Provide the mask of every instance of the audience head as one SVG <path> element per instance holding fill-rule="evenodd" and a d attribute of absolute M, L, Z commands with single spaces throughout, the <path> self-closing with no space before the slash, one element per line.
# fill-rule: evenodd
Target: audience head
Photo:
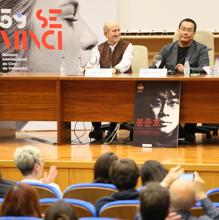
<path fill-rule="evenodd" d="M 41 177 L 43 172 L 43 160 L 42 160 L 40 155 L 40 151 L 38 148 L 30 146 L 26 146 L 28 147 L 24 147 L 18 148 L 16 149 L 14 155 L 14 160 L 17 168 L 19 169 L 23 176 L 33 175 L 32 176 L 32 177 L 37 179 Z"/>
<path fill-rule="evenodd" d="M 94 182 L 97 183 L 111 183 L 111 181 L 109 175 L 109 171 L 111 166 L 114 161 L 118 159 L 118 157 L 112 152 L 107 152 L 103 154 L 96 160 L 94 167 Z"/>
<path fill-rule="evenodd" d="M 48 208 L 45 215 L 45 220 L 76 220 L 78 219 L 75 213 L 73 208 L 72 208 L 70 204 L 66 203 L 62 200 L 55 203 Z"/>
<path fill-rule="evenodd" d="M 170 199 L 169 193 L 167 188 L 162 187 L 159 183 L 153 182 L 149 183 L 148 182 L 147 187 L 146 187 L 141 191 L 140 196 L 140 212 L 142 219 L 143 220 L 162 220 L 166 218 L 168 214 L 169 211 Z"/>
<path fill-rule="evenodd" d="M 154 160 L 147 160 L 142 166 L 140 170 L 142 185 L 146 185 L 147 183 L 152 181 L 157 182 L 161 182 L 167 174 L 167 171 L 158 161 Z"/>
<path fill-rule="evenodd" d="M 194 184 L 192 181 L 180 179 L 176 179 L 170 186 L 169 190 L 170 192 L 171 203 L 171 207 L 173 210 L 174 211 L 189 211 L 194 204 L 195 200 L 195 195 Z"/>
<path fill-rule="evenodd" d="M 104 34 L 108 40 L 108 42 L 110 45 L 114 45 L 114 44 L 118 43 L 118 42 L 120 39 L 121 34 L 120 29 L 120 24 L 119 26 L 118 22 L 112 21 L 108 21 L 110 22 L 105 23 L 103 28 L 104 32 Z"/>
<path fill-rule="evenodd" d="M 119 159 L 115 161 L 114 161 L 111 167 L 110 172 L 110 178 L 112 182 L 117 188 L 120 191 L 128 190 L 133 189 L 136 187 L 137 182 L 139 175 L 139 170 L 136 164 L 133 160 L 129 159 Z"/>
<path fill-rule="evenodd" d="M 2 205 L 1 215 L 4 216 L 26 216 L 37 217 L 41 217 L 40 207 L 39 203 L 39 199 L 36 190 L 32 187 L 30 185 L 21 183 L 22 184 L 16 184 L 14 185 L 10 188 L 5 196 L 4 201 Z"/>

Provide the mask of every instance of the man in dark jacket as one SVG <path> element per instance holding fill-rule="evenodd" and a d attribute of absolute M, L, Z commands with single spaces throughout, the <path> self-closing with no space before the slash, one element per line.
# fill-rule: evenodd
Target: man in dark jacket
<path fill-rule="evenodd" d="M 139 170 L 136 164 L 133 160 L 129 159 L 119 159 L 114 162 L 111 167 L 110 172 L 110 176 L 112 184 L 114 184 L 117 188 L 119 192 L 113 193 L 112 196 L 108 197 L 104 197 L 98 200 L 96 204 L 96 208 L 97 212 L 99 212 L 102 206 L 110 202 L 121 200 L 134 200 L 138 199 L 139 195 L 139 192 L 135 189 L 139 175 Z"/>
<path fill-rule="evenodd" d="M 9 180 L 5 180 L 1 178 L 1 172 L 0 174 L 0 198 L 3 198 L 5 194 L 6 194 L 8 190 L 14 183 L 14 182 Z"/>
<path fill-rule="evenodd" d="M 195 21 L 189 18 L 187 18 L 182 20 L 179 24 L 178 35 L 178 40 L 173 43 L 167 44 L 161 49 L 160 54 L 162 57 L 162 62 L 157 68 L 167 67 L 168 71 L 175 73 L 184 73 L 185 65 L 185 60 L 188 60 L 190 65 L 190 73 L 206 73 L 203 69 L 204 66 L 209 66 L 209 61 L 208 50 L 207 46 L 195 41 L 194 38 L 196 31 L 197 26 Z M 186 123 L 183 129 L 180 130 L 180 136 L 185 138 L 187 142 L 195 142 L 195 138 L 196 124 L 194 123 Z M 156 65 L 154 64 L 151 67 L 156 69 Z"/>

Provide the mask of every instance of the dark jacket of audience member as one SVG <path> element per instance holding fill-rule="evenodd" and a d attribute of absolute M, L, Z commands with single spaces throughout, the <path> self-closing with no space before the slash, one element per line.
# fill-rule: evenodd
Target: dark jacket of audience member
<path fill-rule="evenodd" d="M 120 192 L 113 193 L 112 196 L 106 197 L 104 197 L 98 200 L 96 204 L 96 208 L 97 212 L 99 212 L 102 206 L 110 202 L 121 200 L 134 200 L 138 199 L 139 195 L 138 191 L 136 190 L 135 189 L 139 175 L 139 170 L 136 164 L 133 160 L 129 159 L 119 159 L 114 162 L 111 167 L 110 172 L 110 176 L 112 183 L 116 186 L 119 191 Z"/>
<path fill-rule="evenodd" d="M 142 166 L 140 170 L 141 179 L 142 183 L 142 185 L 146 185 L 148 183 L 152 181 L 155 182 L 162 182 L 162 181 L 167 174 L 168 173 L 167 171 L 158 161 L 154 160 L 147 160 Z"/>
<path fill-rule="evenodd" d="M 70 204 L 66 203 L 62 200 L 55 203 L 48 208 L 45 214 L 44 220 L 77 220 L 78 218 L 74 210 Z"/>
<path fill-rule="evenodd" d="M 114 161 L 118 159 L 118 157 L 112 152 L 107 152 L 103 154 L 96 160 L 94 167 L 94 178 L 93 182 L 96 183 L 110 183 L 111 185 L 111 181 L 109 175 L 109 171 L 111 166 L 113 162 Z"/>
<path fill-rule="evenodd" d="M 1 173 L 0 176 L 0 198 L 3 198 L 9 189 L 13 184 L 16 184 L 14 182 L 9 180 L 5 180 L 1 178 Z"/>
<path fill-rule="evenodd" d="M 26 216 L 37 217 L 41 218 L 41 214 L 39 200 L 36 190 L 28 184 L 22 184 L 24 183 L 20 184 L 16 184 L 12 186 L 6 194 L 2 206 L 1 215 L 4 216 Z"/>
<path fill-rule="evenodd" d="M 163 187 L 158 183 L 154 182 L 152 182 L 147 184 L 147 187 L 146 187 L 141 191 L 140 196 L 140 210 L 141 218 L 137 218 L 139 219 L 146 220 L 164 220 L 167 216 L 169 212 L 170 201 L 170 197 L 168 189 Z"/>

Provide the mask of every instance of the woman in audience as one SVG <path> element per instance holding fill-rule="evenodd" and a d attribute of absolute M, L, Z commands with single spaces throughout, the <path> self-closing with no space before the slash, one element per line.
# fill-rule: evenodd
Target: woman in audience
<path fill-rule="evenodd" d="M 118 160 L 118 157 L 112 152 L 107 152 L 103 154 L 96 160 L 94 167 L 94 178 L 93 182 L 96 183 L 111 183 L 111 181 L 109 175 L 109 171 L 112 164 L 115 160 Z"/>
<path fill-rule="evenodd" d="M 40 205 L 38 200 L 39 200 L 38 196 L 34 188 L 29 185 L 25 184 L 21 183 L 23 184 L 16 184 L 11 187 L 5 196 L 1 211 L 1 216 L 26 216 L 37 217 L 41 218 Z"/>
<path fill-rule="evenodd" d="M 4 196 L 8 190 L 14 183 L 13 181 L 7 180 L 2 179 L 1 174 L 0 172 L 0 198 L 3 198 Z"/>
<path fill-rule="evenodd" d="M 73 209 L 70 204 L 66 203 L 62 200 L 55 203 L 48 208 L 46 212 L 44 220 L 76 220 L 78 219 L 76 214 L 74 210 Z"/>
<path fill-rule="evenodd" d="M 20 171 L 23 176 L 23 180 L 20 182 L 30 183 L 30 184 L 35 182 L 44 183 L 48 184 L 56 188 L 62 195 L 62 193 L 59 186 L 55 183 L 54 182 L 57 175 L 57 173 L 56 166 L 51 166 L 50 169 L 48 176 L 45 172 L 43 177 L 44 163 L 44 162 L 42 158 L 41 159 L 40 151 L 38 148 L 30 146 L 26 146 L 26 147 L 17 148 L 15 151 L 14 155 L 14 159 L 16 166 Z"/>
<path fill-rule="evenodd" d="M 147 160 L 142 166 L 140 170 L 141 179 L 142 183 L 142 185 L 146 185 L 148 183 L 152 181 L 155 182 L 161 182 L 167 174 L 169 172 L 163 167 L 164 166 L 157 161 L 155 160 Z"/>

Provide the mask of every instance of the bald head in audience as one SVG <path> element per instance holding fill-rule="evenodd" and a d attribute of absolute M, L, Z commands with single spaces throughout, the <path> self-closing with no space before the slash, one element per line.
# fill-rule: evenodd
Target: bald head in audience
<path fill-rule="evenodd" d="M 195 202 L 195 194 L 194 183 L 191 181 L 179 179 L 176 179 L 171 185 L 169 189 L 170 193 L 171 202 L 171 206 L 174 212 L 175 211 L 189 211 L 194 204 Z"/>

